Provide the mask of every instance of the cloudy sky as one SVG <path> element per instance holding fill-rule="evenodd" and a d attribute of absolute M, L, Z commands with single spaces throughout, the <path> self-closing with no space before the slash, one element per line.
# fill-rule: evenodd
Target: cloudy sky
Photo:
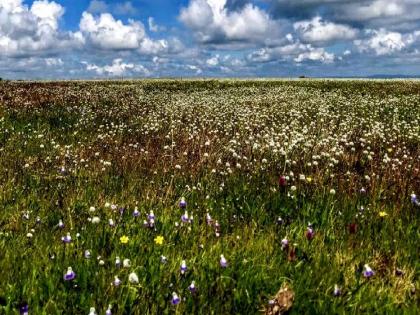
<path fill-rule="evenodd" d="M 134 77 L 209 77 L 294 76 L 298 75 L 319 76 L 368 76 L 377 74 L 398 75 L 420 75 L 420 0 L 128 0 L 0 0 L 0 77 L 15 79 L 44 79 Z"/>

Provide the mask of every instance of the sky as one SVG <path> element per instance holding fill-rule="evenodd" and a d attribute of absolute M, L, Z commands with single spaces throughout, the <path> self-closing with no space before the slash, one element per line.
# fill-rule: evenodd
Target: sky
<path fill-rule="evenodd" d="M 420 76 L 420 0 L 130 0 L 0 0 L 0 77 L 10 79 L 64 79 L 170 77 L 293 77 L 302 75 L 316 77 L 363 77 L 377 75 Z"/>

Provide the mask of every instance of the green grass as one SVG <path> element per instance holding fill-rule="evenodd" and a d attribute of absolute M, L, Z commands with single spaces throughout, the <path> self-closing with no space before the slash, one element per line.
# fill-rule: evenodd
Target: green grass
<path fill-rule="evenodd" d="M 30 314 L 88 314 L 91 306 L 101 315 L 112 304 L 112 314 L 259 314 L 282 286 L 286 283 L 296 294 L 290 314 L 419 314 L 419 206 L 410 201 L 410 194 L 420 194 L 420 83 L 413 81 L 330 81 L 314 80 L 288 81 L 263 80 L 259 81 L 209 80 L 199 81 L 157 80 L 153 81 L 32 83 L 4 83 L 0 90 L 0 314 L 18 314 L 20 304 L 28 304 Z M 186 198 L 188 214 L 193 214 L 193 223 L 181 223 L 183 211 L 177 206 L 182 196 Z M 154 228 L 143 227 L 151 209 L 156 216 Z M 64 281 L 63 276 L 69 266 L 76 274 L 74 281 Z M 132 261 L 129 268 L 115 266 L 116 257 Z M 362 275 L 366 263 L 376 274 L 368 279 Z M 310 222 L 315 232 L 314 239 L 308 240 L 305 233 Z M 177 307 L 171 304 L 172 291 L 182 298 Z M 69 232 L 74 240 L 66 245 L 60 239 Z M 221 253 L 227 258 L 228 268 L 222 268 L 219 263 Z M 133 271 L 140 281 L 134 285 L 127 280 Z M 286 187 L 279 186 L 279 176 L 289 176 Z M 179 272 L 182 259 L 189 268 L 184 276 Z M 291 247 L 284 251 L 280 243 L 286 237 Z M 198 291 L 193 294 L 187 289 L 194 280 Z M 162 246 L 154 243 L 157 235 L 165 237 Z M 111 285 L 116 275 L 123 282 L 117 287 Z M 336 283 L 342 294 L 336 298 L 333 294 Z M 124 234 L 130 239 L 126 245 L 119 241 Z M 141 215 L 137 218 L 131 215 L 136 206 Z M 215 220 L 220 224 L 220 235 L 216 236 Z M 206 213 L 211 215 L 213 224 L 206 223 Z M 91 222 L 93 215 L 100 218 L 98 225 Z M 57 225 L 60 219 L 66 224 L 61 230 Z M 350 231 L 349 224 L 357 224 L 356 231 Z M 109 227 L 108 219 L 114 219 L 115 227 Z M 84 250 L 90 250 L 91 258 L 85 258 Z M 167 256 L 167 264 L 161 263 L 161 255 Z M 396 268 L 405 272 L 401 277 L 396 275 Z"/>

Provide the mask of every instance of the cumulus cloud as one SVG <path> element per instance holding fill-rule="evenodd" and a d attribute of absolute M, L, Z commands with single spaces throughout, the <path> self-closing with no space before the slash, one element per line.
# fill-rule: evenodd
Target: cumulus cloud
<path fill-rule="evenodd" d="M 92 0 L 89 4 L 88 9 L 87 7 L 87 12 L 94 13 L 103 13 L 108 11 L 109 9 L 107 4 L 105 1 L 97 0 Z"/>
<path fill-rule="evenodd" d="M 302 43 L 299 39 L 295 39 L 292 34 L 286 34 L 285 40 L 281 45 L 270 47 L 265 47 L 248 54 L 247 59 L 250 62 L 262 63 L 276 61 L 290 61 L 292 60 L 297 63 L 302 63 L 306 61 L 325 63 L 332 63 L 335 59 L 335 55 L 326 51 L 323 47 L 314 47 L 308 43 Z"/>
<path fill-rule="evenodd" d="M 250 3 L 246 4 L 239 9 L 234 11 L 229 11 L 226 6 L 227 0 L 191 0 L 188 7 L 182 9 L 179 18 L 187 27 L 191 29 L 199 41 L 205 43 L 245 42 L 262 42 L 279 34 L 281 27 L 279 22 L 272 20 L 266 12 L 258 7 Z"/>
<path fill-rule="evenodd" d="M 59 32 L 58 27 L 59 21 L 64 13 L 64 8 L 59 4 L 45 0 L 34 1 L 31 7 L 25 6 L 21 0 L 2 0 L 0 3 L 0 55 L 5 55 L 12 56 L 37 54 L 49 50 L 58 50 L 62 48 L 79 45 L 83 43 L 83 38 L 80 33 L 63 32 Z"/>
<path fill-rule="evenodd" d="M 357 34 L 357 30 L 349 26 L 325 21 L 323 21 L 321 17 L 317 16 L 310 20 L 306 20 L 297 22 L 293 25 L 295 30 L 299 33 L 303 41 L 311 43 L 324 43 L 337 40 L 347 40 L 355 38 Z"/>
<path fill-rule="evenodd" d="M 113 60 L 112 64 L 109 65 L 99 66 L 95 64 L 91 64 L 87 62 L 82 62 L 85 66 L 87 71 L 94 71 L 97 75 L 102 76 L 104 75 L 114 77 L 119 77 L 127 75 L 130 76 L 137 74 L 140 74 L 146 76 L 150 75 L 150 71 L 142 65 L 138 64 L 128 63 L 123 62 L 122 58 L 118 58 Z"/>
<path fill-rule="evenodd" d="M 398 32 L 392 32 L 382 28 L 378 30 L 367 30 L 366 33 L 371 36 L 366 39 L 354 41 L 360 52 L 367 52 L 371 51 L 378 55 L 389 55 L 393 53 L 399 52 L 406 49 L 411 46 L 414 42 L 420 38 L 420 30 L 409 34 L 402 34 Z"/>
<path fill-rule="evenodd" d="M 141 22 L 130 20 L 128 24 L 124 24 L 119 20 L 115 20 L 111 14 L 107 13 L 103 13 L 96 17 L 87 12 L 83 12 L 79 26 L 81 31 L 89 40 L 91 44 L 97 48 L 104 49 L 113 49 L 117 50 L 122 49 L 135 49 L 139 47 L 140 43 L 145 36 L 145 32 L 143 24 Z"/>

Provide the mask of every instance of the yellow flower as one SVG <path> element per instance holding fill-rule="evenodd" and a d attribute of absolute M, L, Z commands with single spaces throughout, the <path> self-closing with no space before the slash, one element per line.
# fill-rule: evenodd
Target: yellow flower
<path fill-rule="evenodd" d="M 394 150 L 391 148 L 389 148 L 387 149 L 388 153 L 390 153 Z"/>
<path fill-rule="evenodd" d="M 379 211 L 379 216 L 383 218 L 384 217 L 388 215 L 385 211 L 381 211 L 380 213 Z"/>
<path fill-rule="evenodd" d="M 121 236 L 120 238 L 120 242 L 123 244 L 127 244 L 129 240 L 129 238 L 128 237 L 124 235 L 125 236 Z"/>
<path fill-rule="evenodd" d="M 307 177 L 306 180 L 309 184 L 310 183 L 312 182 L 312 178 L 311 177 Z"/>
<path fill-rule="evenodd" d="M 157 236 L 154 240 L 154 242 L 158 245 L 162 245 L 164 241 L 164 237 L 159 235 L 160 236 Z"/>

